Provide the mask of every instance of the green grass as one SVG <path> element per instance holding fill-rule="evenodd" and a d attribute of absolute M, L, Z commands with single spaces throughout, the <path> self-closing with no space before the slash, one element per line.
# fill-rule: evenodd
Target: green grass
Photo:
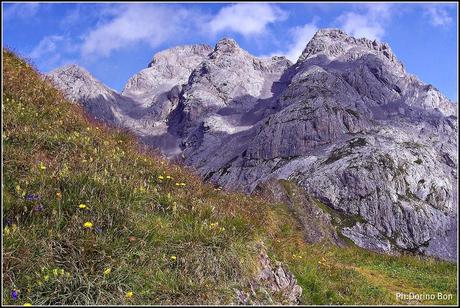
<path fill-rule="evenodd" d="M 449 292 L 455 294 L 450 304 L 456 303 L 456 268 L 454 264 L 410 256 L 392 257 L 372 253 L 352 246 L 342 249 L 325 244 L 309 245 L 303 242 L 300 226 L 286 206 L 268 202 L 261 198 L 220 191 L 204 183 L 189 169 L 173 165 L 142 148 L 128 133 L 101 125 L 87 118 L 79 107 L 69 103 L 48 83 L 43 81 L 32 66 L 4 49 L 3 70 L 3 198 L 3 304 L 140 304 L 229 304 L 235 302 L 234 288 L 245 289 L 257 273 L 258 244 L 263 242 L 272 260 L 283 262 L 295 275 L 303 289 L 302 304 L 348 303 L 357 304 L 395 303 L 394 290 L 414 290 L 418 292 Z M 20 291 L 15 301 L 11 296 L 12 289 Z M 91 222 L 93 227 L 85 228 L 84 222 Z"/>

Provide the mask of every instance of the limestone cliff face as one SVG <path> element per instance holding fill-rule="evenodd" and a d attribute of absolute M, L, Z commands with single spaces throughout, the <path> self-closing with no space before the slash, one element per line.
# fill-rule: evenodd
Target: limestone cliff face
<path fill-rule="evenodd" d="M 210 118 L 225 125 L 233 126 L 238 122 L 238 118 L 252 108 L 259 100 L 270 99 L 273 95 L 272 89 L 274 82 L 278 80 L 284 71 L 291 63 L 286 58 L 260 59 L 252 56 L 240 48 L 233 39 L 221 39 L 208 57 L 193 70 L 187 84 L 183 89 L 177 110 L 170 117 L 170 127 L 181 137 L 185 137 L 188 148 L 193 141 L 185 135 L 195 133 L 197 127 Z"/>
<path fill-rule="evenodd" d="M 175 108 L 174 101 L 167 94 L 175 87 L 179 87 L 186 84 L 191 73 L 207 56 L 213 49 L 207 45 L 187 45 L 185 46 L 180 46 L 157 53 L 153 58 L 148 67 L 129 79 L 121 94 L 141 102 L 146 106 L 152 105 L 158 107 L 159 117 L 164 119 L 170 111 Z"/>
<path fill-rule="evenodd" d="M 233 39 L 222 39 L 214 48 L 204 45 L 181 46 L 158 53 L 148 68 L 131 78 L 122 93 L 118 94 L 84 74 L 74 67 L 70 71 L 62 68 L 51 74 L 57 86 L 75 100 L 80 101 L 92 115 L 132 129 L 145 142 L 158 148 L 171 157 L 181 157 L 185 163 L 196 168 L 205 179 L 226 187 L 251 192 L 261 184 L 272 179 L 287 179 L 297 183 L 310 195 L 317 198 L 332 209 L 351 217 L 361 217 L 352 225 L 343 226 L 340 232 L 362 247 L 389 253 L 408 250 L 449 259 L 456 258 L 457 176 L 457 107 L 431 85 L 427 85 L 408 73 L 386 43 L 354 38 L 337 29 L 324 29 L 317 32 L 294 65 L 283 57 L 257 58 L 240 48 Z"/>

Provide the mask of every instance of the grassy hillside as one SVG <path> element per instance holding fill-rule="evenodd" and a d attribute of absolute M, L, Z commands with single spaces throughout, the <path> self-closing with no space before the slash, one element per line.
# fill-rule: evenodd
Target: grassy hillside
<path fill-rule="evenodd" d="M 203 183 L 188 169 L 173 165 L 150 153 L 145 152 L 127 133 L 107 128 L 86 118 L 80 108 L 67 102 L 58 92 L 42 79 L 29 64 L 5 49 L 3 55 L 3 234 L 3 304 L 168 304 L 235 303 L 235 289 L 248 289 L 250 280 L 258 273 L 259 243 L 265 246 L 272 261 L 282 261 L 296 277 L 303 290 L 302 304 L 357 304 L 406 303 L 396 300 L 395 292 L 439 293 L 453 293 L 453 299 L 434 303 L 456 303 L 456 268 L 454 264 L 410 256 L 394 257 L 380 255 L 352 247 L 341 249 L 325 244 L 308 245 L 302 241 L 302 230 L 286 206 L 267 202 L 260 198 L 225 192 Z"/>

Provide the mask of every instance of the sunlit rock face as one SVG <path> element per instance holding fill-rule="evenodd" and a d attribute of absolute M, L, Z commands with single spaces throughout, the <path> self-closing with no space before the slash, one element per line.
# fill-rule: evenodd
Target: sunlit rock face
<path fill-rule="evenodd" d="M 82 69 L 74 66 L 58 69 L 50 74 L 51 79 L 69 97 L 79 102 L 95 117 L 130 129 L 146 143 L 160 149 L 165 155 L 179 159 L 196 168 L 203 178 L 227 188 L 251 192 L 260 184 L 272 179 L 286 179 L 295 182 L 309 194 L 333 209 L 351 217 L 359 217 L 353 225 L 341 226 L 341 233 L 361 247 L 391 254 L 406 250 L 447 259 L 456 259 L 457 175 L 457 106 L 432 86 L 425 84 L 407 72 L 387 44 L 362 38 L 356 39 L 337 29 L 322 29 L 315 34 L 295 64 L 283 57 L 258 58 L 241 49 L 233 39 L 221 39 L 214 48 L 205 45 L 180 46 L 157 53 L 148 67 L 130 79 L 121 94 L 107 88 Z"/>

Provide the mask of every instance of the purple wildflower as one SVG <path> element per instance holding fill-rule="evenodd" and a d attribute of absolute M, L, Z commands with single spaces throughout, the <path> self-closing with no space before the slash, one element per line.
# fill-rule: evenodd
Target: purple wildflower
<path fill-rule="evenodd" d="M 9 216 L 6 220 L 6 224 L 7 226 L 11 226 L 13 222 L 13 219 L 10 217 Z"/>
<path fill-rule="evenodd" d="M 104 230 L 100 227 L 96 227 L 95 230 L 96 233 L 102 233 L 103 231 Z"/>
<path fill-rule="evenodd" d="M 13 300 L 18 300 L 18 290 L 14 289 L 11 291 L 11 296 Z"/>
<path fill-rule="evenodd" d="M 44 207 L 42 204 L 39 204 L 37 205 L 32 209 L 36 212 L 40 212 L 43 211 Z"/>
<path fill-rule="evenodd" d="M 39 195 L 33 194 L 29 194 L 27 195 L 26 195 L 25 199 L 28 201 L 34 201 L 39 199 L 40 198 Z"/>

